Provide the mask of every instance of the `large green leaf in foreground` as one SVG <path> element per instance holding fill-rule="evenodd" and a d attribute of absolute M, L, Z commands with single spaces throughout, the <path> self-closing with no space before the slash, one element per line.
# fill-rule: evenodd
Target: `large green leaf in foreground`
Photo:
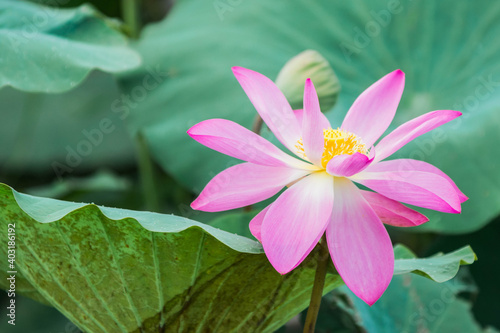
<path fill-rule="evenodd" d="M 36 92 L 60 92 L 68 90 L 76 86 L 94 69 L 115 73 L 134 68 L 140 64 L 140 58 L 138 54 L 127 46 L 127 40 L 115 29 L 118 23 L 104 17 L 89 5 L 84 5 L 75 9 L 58 9 L 30 3 L 26 1 L 0 0 L 0 43 L 1 47 L 0 56 L 0 87 L 7 85 L 23 91 Z"/>
<path fill-rule="evenodd" d="M 83 330 L 89 332 L 272 332 L 306 307 L 309 300 L 314 274 L 316 251 L 295 270 L 284 276 L 277 273 L 268 262 L 259 243 L 197 222 L 176 216 L 126 210 L 35 197 L 16 192 L 6 185 L 0 185 L 0 221 L 3 229 L 7 231 L 7 224 L 14 223 L 16 238 L 16 287 L 18 292 L 54 306 Z M 461 263 L 472 263 L 475 254 L 469 248 L 458 255 L 454 253 L 440 257 L 434 266 L 449 265 L 456 267 Z M 343 284 L 331 265 L 325 292 Z M 427 267 L 415 259 L 412 267 L 406 265 L 404 270 L 414 270 L 433 278 Z M 405 259 L 396 261 L 396 272 L 401 262 L 412 258 L 409 250 L 398 247 L 395 254 Z M 0 278 L 1 287 L 6 288 L 6 272 L 12 270 L 4 260 Z M 440 281 L 450 279 L 456 274 L 456 270 L 441 271 Z M 0 233 L 1 244 L 6 244 L 7 233 Z M 0 255 L 7 257 L 6 247 L 2 247 Z"/>
<path fill-rule="evenodd" d="M 180 0 L 166 20 L 145 29 L 137 48 L 144 59 L 144 68 L 124 79 L 129 92 L 142 82 L 149 66 L 159 65 L 171 74 L 130 117 L 135 130 L 142 129 L 150 143 L 153 155 L 164 168 L 192 190 L 200 191 L 209 180 L 232 160 L 199 144 L 186 135 L 186 130 L 197 122 L 212 118 L 227 118 L 250 128 L 256 112 L 231 72 L 231 66 L 244 66 L 260 72 L 274 79 L 287 60 L 306 49 L 316 49 L 329 61 L 340 79 L 342 90 L 335 110 L 327 114 L 335 127 L 339 126 L 348 109 L 358 95 L 371 84 L 389 72 L 401 67 L 406 74 L 406 87 L 400 106 L 390 129 L 431 110 L 454 109 L 463 111 L 463 116 L 409 144 L 394 156 L 424 160 L 440 168 L 452 177 L 470 200 L 464 204 L 461 216 L 425 211 L 432 221 L 412 230 L 431 230 L 449 233 L 461 233 L 478 229 L 500 213 L 500 174 L 497 167 L 500 163 L 500 154 L 496 154 L 500 119 L 500 38 L 500 2 L 487 0 L 457 2 L 452 0 L 392 1 L 383 0 L 319 1 L 297 0 L 289 1 L 220 1 Z"/>

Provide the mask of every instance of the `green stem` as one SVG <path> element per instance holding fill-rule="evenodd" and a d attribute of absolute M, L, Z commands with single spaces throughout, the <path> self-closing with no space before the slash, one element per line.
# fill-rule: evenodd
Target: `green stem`
<path fill-rule="evenodd" d="M 138 39 L 141 27 L 139 13 L 139 4 L 140 0 L 122 0 L 121 3 L 122 14 L 123 20 L 129 30 L 131 38 Z"/>
<path fill-rule="evenodd" d="M 326 236 L 325 233 L 322 237 L 320 244 L 320 249 L 315 276 L 314 283 L 311 296 L 310 303 L 307 313 L 303 333 L 314 333 L 316 323 L 321 303 L 325 281 L 329 260 L 329 253 L 326 240 Z"/>
<path fill-rule="evenodd" d="M 159 203 L 158 194 L 156 186 L 154 167 L 151 157 L 148 145 L 146 140 L 142 133 L 138 133 L 137 137 L 138 163 L 140 180 L 142 188 L 146 209 L 151 211 L 158 212 L 159 210 Z"/>

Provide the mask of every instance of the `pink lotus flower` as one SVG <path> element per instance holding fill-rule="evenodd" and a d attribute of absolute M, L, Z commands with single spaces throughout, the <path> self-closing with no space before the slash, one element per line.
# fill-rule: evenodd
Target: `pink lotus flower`
<path fill-rule="evenodd" d="M 405 206 L 400 202 L 448 213 L 461 213 L 461 203 L 468 199 L 449 177 L 437 168 L 425 162 L 407 159 L 384 160 L 413 139 L 461 115 L 459 111 L 443 110 L 430 112 L 401 125 L 373 146 L 389 126 L 394 116 L 404 89 L 404 72 L 397 70 L 381 78 L 360 95 L 349 110 L 341 126 L 335 130 L 321 112 L 316 91 L 310 79 L 305 82 L 304 109 L 293 111 L 284 96 L 271 80 L 256 72 L 240 67 L 233 67 L 234 74 L 265 123 L 283 145 L 299 158 L 286 154 L 264 138 L 233 122 L 221 119 L 206 120 L 188 129 L 188 134 L 203 145 L 246 162 L 226 169 L 214 177 L 191 205 L 193 209 L 211 212 L 234 209 L 253 204 L 272 197 L 286 186 L 288 187 L 275 201 L 259 213 L 250 223 L 250 231 L 262 244 L 269 261 L 279 273 L 285 274 L 297 267 L 316 245 L 325 232 L 329 249 L 334 265 L 348 287 L 359 297 L 370 305 L 376 302 L 390 283 L 394 268 L 394 255 L 391 241 L 383 223 L 403 227 L 416 226 L 428 221 L 425 216 Z M 363 185 L 376 192 L 361 190 L 354 183 Z"/>

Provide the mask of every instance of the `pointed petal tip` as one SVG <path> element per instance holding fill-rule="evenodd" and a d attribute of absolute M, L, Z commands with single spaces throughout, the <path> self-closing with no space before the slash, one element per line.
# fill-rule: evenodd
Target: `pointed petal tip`
<path fill-rule="evenodd" d="M 190 205 L 190 207 L 194 210 L 198 210 L 199 206 L 197 202 L 197 199 L 193 201 Z"/>
<path fill-rule="evenodd" d="M 372 306 L 381 298 L 387 288 L 389 284 L 388 282 L 387 285 L 383 288 L 379 288 L 378 290 L 362 291 L 355 291 L 351 289 L 347 284 L 347 286 L 353 293 L 368 305 L 371 307 Z"/>
<path fill-rule="evenodd" d="M 313 94 L 317 96 L 317 95 L 314 84 L 310 78 L 307 78 L 305 82 L 304 91 L 304 101 L 305 99 L 306 94 Z M 310 95 L 309 98 L 311 97 Z M 305 104 L 305 101 L 304 102 Z"/>
<path fill-rule="evenodd" d="M 190 127 L 186 132 L 190 137 L 196 140 L 196 138 L 203 135 L 204 134 L 199 132 L 203 132 L 204 125 L 205 125 L 211 121 L 217 119 L 208 119 L 203 121 L 202 121 Z"/>
<path fill-rule="evenodd" d="M 236 77 L 243 76 L 245 76 L 249 74 L 258 74 L 262 76 L 264 76 L 263 75 L 257 72 L 247 68 L 239 66 L 234 66 L 231 68 L 233 73 Z"/>
<path fill-rule="evenodd" d="M 391 73 L 393 77 L 393 81 L 394 80 L 400 84 L 400 89 L 402 90 L 404 89 L 405 81 L 405 73 L 400 69 L 398 69 Z"/>
<path fill-rule="evenodd" d="M 460 111 L 454 110 L 436 110 L 438 111 L 433 111 L 431 112 L 436 112 L 445 113 L 451 118 L 450 120 L 458 117 L 463 115 L 464 114 Z"/>
<path fill-rule="evenodd" d="M 416 227 L 428 222 L 429 220 L 430 219 L 426 216 L 422 214 L 420 214 L 420 216 L 418 218 L 410 222 L 414 225 L 408 225 L 408 227 Z"/>
<path fill-rule="evenodd" d="M 205 199 L 201 193 L 190 205 L 190 207 L 194 210 L 208 212 L 214 212 L 217 210 L 214 210 L 206 209 L 207 205 L 207 203 Z"/>
<path fill-rule="evenodd" d="M 387 224 L 399 227 L 416 227 L 428 222 L 429 220 L 429 218 L 428 217 L 415 211 L 417 213 L 418 213 L 418 217 L 417 215 L 414 220 L 407 219 L 405 220 L 409 222 L 408 223 L 404 225 L 398 225 L 387 223 Z M 385 221 L 382 222 L 385 223 Z"/>
<path fill-rule="evenodd" d="M 231 66 L 231 71 L 232 69 L 233 73 L 238 72 L 242 70 L 245 70 L 245 68 L 238 66 L 233 66 L 232 68 Z"/>
<path fill-rule="evenodd" d="M 445 213 L 456 214 L 461 214 L 461 210 L 462 210 L 461 204 L 457 205 L 459 206 L 454 207 L 448 204 L 445 210 L 443 210 L 441 211 Z"/>
<path fill-rule="evenodd" d="M 400 89 L 402 90 L 404 89 L 405 81 L 405 73 L 400 69 L 398 69 L 386 75 L 386 77 L 390 77 L 392 81 L 400 85 Z"/>
<path fill-rule="evenodd" d="M 373 290 L 368 292 L 354 292 L 353 290 L 353 293 L 368 305 L 371 307 L 372 306 L 377 302 L 384 293 L 387 288 L 387 285 L 385 288 L 378 290 L 380 291 L 374 292 Z"/>
<path fill-rule="evenodd" d="M 199 129 L 204 127 L 204 125 L 208 124 L 213 121 L 217 121 L 219 119 L 208 119 L 204 120 L 195 124 L 189 128 L 186 132 L 186 133 L 192 137 L 193 137 L 199 134 L 200 133 L 197 133 Z"/>
<path fill-rule="evenodd" d="M 189 136 L 194 137 L 192 136 L 196 134 L 194 133 L 192 133 L 196 131 L 196 128 L 198 128 L 200 124 L 204 123 L 202 122 L 204 121 L 200 122 L 190 127 L 186 132 Z"/>
<path fill-rule="evenodd" d="M 218 212 L 221 210 L 214 209 L 210 207 L 207 207 L 207 204 L 202 202 L 200 203 L 198 199 L 197 199 L 191 203 L 190 206 L 193 210 L 205 212 Z"/>
<path fill-rule="evenodd" d="M 380 285 L 374 289 L 361 291 L 355 291 L 351 289 L 355 295 L 359 297 L 362 300 L 368 305 L 371 306 L 373 305 L 380 299 L 387 289 L 392 279 L 392 274 L 390 278 L 382 285 Z"/>
<path fill-rule="evenodd" d="M 270 263 L 277 272 L 281 275 L 285 275 L 295 268 L 295 267 L 290 268 L 285 266 L 280 263 L 274 262 L 269 259 L 271 259 L 268 255 L 268 259 Z M 297 266 L 296 264 L 295 266 Z M 266 254 L 267 256 L 267 253 Z"/>
<path fill-rule="evenodd" d="M 303 261 L 309 254 L 313 249 L 317 243 L 316 240 L 301 258 L 297 260 L 297 257 L 293 258 L 294 257 L 285 257 L 287 258 L 280 257 L 279 253 L 274 252 L 272 247 L 269 247 L 261 233 L 261 243 L 263 247 L 268 260 L 274 269 L 281 275 L 287 274 L 299 266 Z"/>
<path fill-rule="evenodd" d="M 231 69 L 233 73 L 233 74 L 237 79 L 240 77 L 244 76 L 249 72 L 254 72 L 246 68 L 238 66 L 233 66 Z"/>
<path fill-rule="evenodd" d="M 399 81 L 404 81 L 405 79 L 405 74 L 401 69 L 397 69 L 393 71 L 388 73 L 384 76 L 386 78 L 395 79 Z"/>
<path fill-rule="evenodd" d="M 215 123 L 216 124 L 220 122 L 226 122 L 226 123 L 230 122 L 229 120 L 220 118 L 209 118 L 211 119 L 206 119 L 195 124 L 190 127 L 187 131 L 188 134 L 193 135 L 199 135 L 200 130 L 200 128 L 202 132 L 206 132 L 206 128 L 209 127 Z M 201 133 L 201 135 L 206 135 L 205 133 Z"/>

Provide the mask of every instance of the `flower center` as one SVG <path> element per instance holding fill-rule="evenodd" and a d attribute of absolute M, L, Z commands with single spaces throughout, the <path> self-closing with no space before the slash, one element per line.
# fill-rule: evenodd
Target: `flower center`
<path fill-rule="evenodd" d="M 331 128 L 323 130 L 324 138 L 324 148 L 321 163 L 323 168 L 326 168 L 327 163 L 335 156 L 345 154 L 351 155 L 357 152 L 364 154 L 368 154 L 368 150 L 362 140 L 354 134 L 339 128 L 335 129 L 335 130 Z M 298 152 L 302 157 L 306 157 L 303 145 L 303 141 L 301 137 L 297 142 L 296 147 Z"/>

